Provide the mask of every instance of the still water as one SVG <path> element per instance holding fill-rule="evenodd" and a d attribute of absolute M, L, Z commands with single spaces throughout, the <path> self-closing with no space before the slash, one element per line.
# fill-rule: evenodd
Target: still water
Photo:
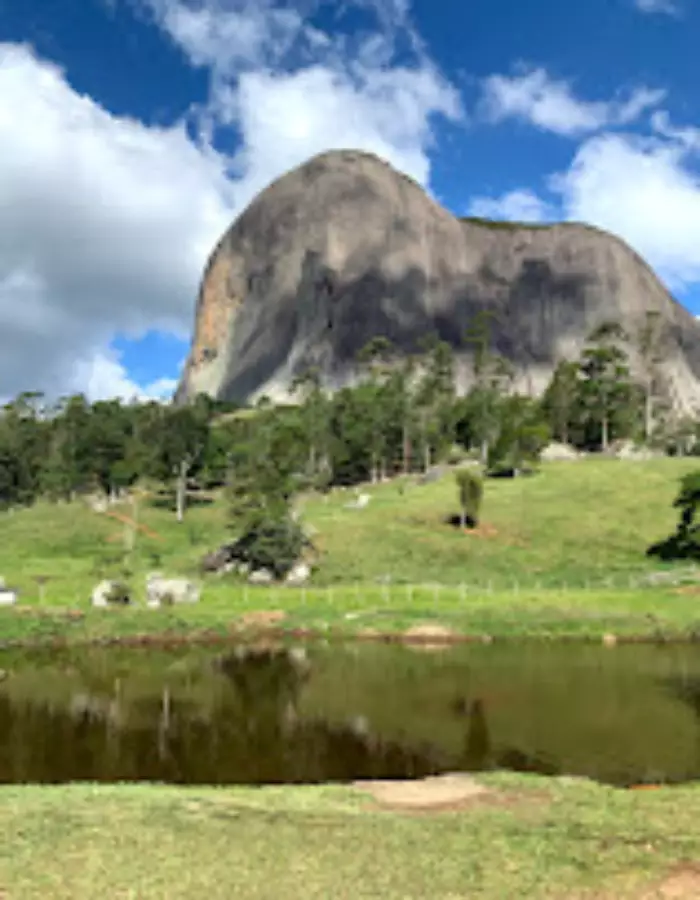
<path fill-rule="evenodd" d="M 419 777 L 444 771 L 498 769 L 581 775 L 618 785 L 683 781 L 700 778 L 700 646 L 626 646 L 613 648 L 525 643 L 429 651 L 375 644 L 199 649 L 176 651 L 101 649 L 0 654 L 0 782 L 130 781 L 141 780 L 207 784 L 309 782 L 363 778 Z"/>

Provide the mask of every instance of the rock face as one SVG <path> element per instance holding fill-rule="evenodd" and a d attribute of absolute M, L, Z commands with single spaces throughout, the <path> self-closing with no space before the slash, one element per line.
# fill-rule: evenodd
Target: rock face
<path fill-rule="evenodd" d="M 255 198 L 220 241 L 207 266 L 197 305 L 194 338 L 176 400 L 182 402 L 202 392 L 220 399 L 250 402 L 264 395 L 279 403 L 289 399 L 288 389 L 296 372 L 318 365 L 327 388 L 340 388 L 357 378 L 356 354 L 373 336 L 384 335 L 405 352 L 415 351 L 426 334 L 434 333 L 457 348 L 459 389 L 467 388 L 470 378 L 470 351 L 463 346 L 462 335 L 475 314 L 484 309 L 494 311 L 493 345 L 516 366 L 518 389 L 538 394 L 560 359 L 576 357 L 591 330 L 608 319 L 618 320 L 631 335 L 639 332 L 648 309 L 659 312 L 664 341 L 664 372 L 675 408 L 690 413 L 700 402 L 700 324 L 668 293 L 648 265 L 620 239 L 589 226 L 568 223 L 532 226 L 458 219 L 431 199 L 418 185 L 375 156 L 357 151 L 333 151 L 316 157 L 280 178 Z"/>

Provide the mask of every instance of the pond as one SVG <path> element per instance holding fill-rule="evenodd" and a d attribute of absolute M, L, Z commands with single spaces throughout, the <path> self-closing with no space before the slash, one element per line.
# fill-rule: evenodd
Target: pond
<path fill-rule="evenodd" d="M 0 782 L 130 781 L 143 780 L 191 784 L 307 783 L 365 778 L 407 778 L 443 772 L 500 769 L 586 776 L 615 785 L 680 782 L 700 778 L 700 650 L 699 646 L 600 646 L 524 643 L 459 646 L 436 651 L 372 643 L 184 649 L 170 652 L 151 649 L 97 649 L 7 652 L 0 655 Z"/>

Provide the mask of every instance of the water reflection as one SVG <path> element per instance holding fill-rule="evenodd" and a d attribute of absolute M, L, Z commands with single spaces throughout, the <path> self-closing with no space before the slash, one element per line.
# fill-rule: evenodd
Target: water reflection
<path fill-rule="evenodd" d="M 151 780 L 181 783 L 260 783 L 344 781 L 360 778 L 420 777 L 442 771 L 504 769 L 553 775 L 570 772 L 620 784 L 654 780 L 676 781 L 700 777 L 700 654 L 635 647 L 636 652 L 594 653 L 570 647 L 532 654 L 520 648 L 462 648 L 431 656 L 390 647 L 344 648 L 238 647 L 217 655 L 203 651 L 176 654 L 115 651 L 3 657 L 2 666 L 10 674 L 0 685 L 0 782 L 34 782 Z"/>

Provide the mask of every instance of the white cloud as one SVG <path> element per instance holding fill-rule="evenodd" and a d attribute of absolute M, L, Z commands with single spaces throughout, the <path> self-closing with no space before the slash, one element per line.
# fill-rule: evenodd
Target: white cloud
<path fill-rule="evenodd" d="M 634 0 L 636 8 L 641 12 L 649 14 L 658 13 L 672 15 L 676 15 L 680 13 L 680 8 L 677 0 Z"/>
<path fill-rule="evenodd" d="M 496 74 L 484 79 L 481 106 L 483 116 L 491 122 L 499 122 L 509 119 L 521 119 L 543 130 L 566 136 L 574 136 L 598 130 L 609 125 L 626 124 L 636 119 L 645 111 L 661 102 L 665 92 L 641 86 L 637 88 L 625 100 L 589 101 L 576 98 L 568 81 L 554 79 L 542 68 L 521 71 L 511 76 Z"/>
<path fill-rule="evenodd" d="M 528 189 L 519 189 L 507 193 L 498 198 L 482 197 L 475 197 L 470 203 L 467 215 L 472 216 L 500 220 L 527 222 L 543 222 L 552 218 L 553 212 L 549 205 L 532 191 Z"/>
<path fill-rule="evenodd" d="M 320 67 L 312 67 L 293 74 L 250 73 L 241 76 L 238 98 L 240 125 L 246 141 L 234 159 L 243 175 L 236 188 L 236 200 L 240 206 L 273 178 L 314 154 L 327 149 L 352 147 L 375 152 L 423 184 L 428 182 L 429 164 L 426 149 L 430 141 L 428 114 L 440 111 L 447 115 L 456 115 L 458 108 L 457 98 L 430 70 L 391 69 L 384 71 L 369 70 L 359 78 Z"/>
<path fill-rule="evenodd" d="M 80 360 L 74 364 L 71 385 L 72 391 L 84 393 L 90 401 L 113 398 L 119 398 L 125 401 L 136 400 L 168 400 L 176 388 L 176 379 L 161 378 L 148 385 L 139 385 L 131 378 L 115 353 L 111 351 L 96 351 L 86 359 Z"/>
<path fill-rule="evenodd" d="M 578 150 L 568 171 L 554 178 L 551 186 L 560 193 L 567 218 L 585 221 L 613 231 L 628 241 L 653 266 L 672 288 L 678 289 L 700 281 L 700 252 L 698 246 L 700 231 L 700 179 L 693 170 L 689 148 L 680 139 L 612 134 L 604 134 L 589 139 Z"/>
<path fill-rule="evenodd" d="M 136 121 L 113 117 L 89 98 L 74 92 L 56 67 L 38 61 L 27 47 L 0 45 L 0 369 L 1 393 L 6 394 L 30 387 L 61 389 L 71 382 L 73 362 L 95 347 L 107 346 L 115 332 L 136 333 L 158 327 L 185 334 L 191 326 L 193 300 L 205 256 L 231 216 L 230 187 L 223 174 L 223 161 L 212 152 L 198 149 L 180 127 L 166 129 L 148 128 Z"/>
<path fill-rule="evenodd" d="M 242 65 L 259 65 L 279 59 L 291 46 L 303 30 L 303 17 L 294 9 L 277 7 L 268 0 L 242 0 L 233 6 L 210 2 L 194 7 L 178 0 L 150 0 L 150 5 L 162 27 L 187 55 L 193 65 L 211 67 L 219 73 L 234 72 Z"/>
<path fill-rule="evenodd" d="M 37 58 L 29 47 L 0 43 L 0 381 L 2 396 L 33 388 L 59 393 L 78 388 L 81 378 L 88 381 L 94 394 L 131 392 L 133 385 L 108 348 L 115 334 L 137 335 L 151 329 L 169 330 L 185 337 L 191 328 L 197 287 L 205 262 L 218 237 L 252 196 L 272 179 L 317 152 L 342 146 L 374 151 L 424 184 L 428 181 L 432 115 L 459 116 L 459 96 L 420 52 L 411 68 L 389 64 L 394 35 L 380 28 L 403 27 L 404 0 L 358 0 L 376 12 L 382 25 L 374 36 L 367 34 L 349 51 L 343 42 L 311 28 L 300 11 L 270 0 L 206 0 L 195 8 L 178 0 L 147 0 L 156 4 L 157 21 L 182 47 L 193 64 L 211 67 L 212 93 L 202 133 L 205 138 L 222 123 L 233 125 L 240 140 L 225 157 L 204 140 L 193 141 L 181 124 L 168 128 L 147 127 L 139 121 L 113 116 L 92 98 L 75 93 L 61 70 Z M 296 68 L 288 69 L 287 50 L 302 43 L 304 51 Z"/>
<path fill-rule="evenodd" d="M 666 110 L 655 109 L 650 115 L 647 134 L 614 131 L 611 127 L 635 121 L 642 112 L 658 104 L 664 95 L 641 87 L 623 102 L 592 105 L 576 100 L 566 84 L 552 81 L 542 69 L 523 76 L 491 83 L 501 116 L 521 116 L 544 128 L 562 133 L 600 129 L 599 133 L 584 135 L 567 170 L 549 178 L 549 188 L 557 197 L 557 210 L 527 187 L 498 197 L 474 197 L 469 208 L 470 214 L 496 218 L 537 221 L 559 219 L 588 222 L 617 234 L 635 248 L 654 268 L 672 289 L 682 290 L 700 282 L 700 252 L 697 239 L 700 234 L 700 127 L 673 125 Z"/>

